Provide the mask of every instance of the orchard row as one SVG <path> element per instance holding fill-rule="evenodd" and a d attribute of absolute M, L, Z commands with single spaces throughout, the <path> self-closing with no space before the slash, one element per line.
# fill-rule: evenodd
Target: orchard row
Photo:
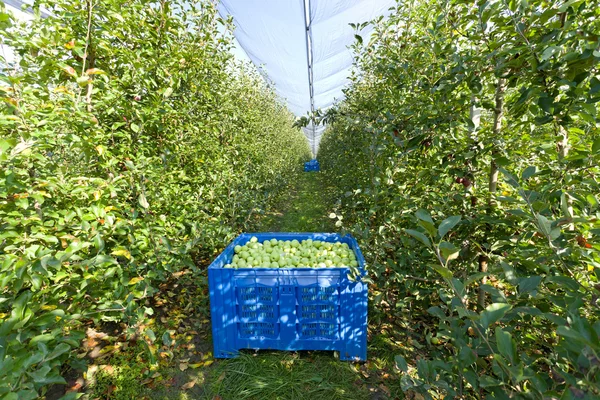
<path fill-rule="evenodd" d="M 317 154 L 328 183 L 336 188 L 341 204 L 336 211 L 344 228 L 357 237 L 376 282 L 374 310 L 389 307 L 378 317 L 385 321 L 390 314 L 418 329 L 430 354 L 409 368 L 411 354 L 398 354 L 403 388 L 427 395 L 467 398 L 598 398 L 600 394 L 600 331 L 598 306 L 600 266 L 600 136 L 598 130 L 598 106 L 600 99 L 600 3 L 596 0 L 583 1 L 507 0 L 445 0 L 421 1 L 402 1 L 389 17 L 373 22 L 374 34 L 368 42 L 359 36 L 354 46 L 356 65 L 345 99 L 320 117 L 330 124 Z"/>
<path fill-rule="evenodd" d="M 0 127 L 0 366 L 0 398 L 34 399 L 45 393 L 48 384 L 65 383 L 59 371 L 72 368 L 86 371 L 85 360 L 76 355 L 88 322 L 117 321 L 135 330 L 136 324 L 154 313 L 148 300 L 174 272 L 204 264 L 244 228 L 250 230 L 254 221 L 285 191 L 310 155 L 307 143 L 299 129 L 292 127 L 294 119 L 259 74 L 231 60 L 231 39 L 212 1 L 190 1 L 54 0 L 35 2 L 44 5 L 51 15 L 24 23 L 12 18 L 0 5 L 0 39 L 17 54 L 16 64 L 3 67 L 0 77 Z"/>

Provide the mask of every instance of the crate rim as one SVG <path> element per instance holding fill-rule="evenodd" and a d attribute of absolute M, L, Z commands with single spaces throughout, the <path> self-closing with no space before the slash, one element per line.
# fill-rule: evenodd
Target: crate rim
<path fill-rule="evenodd" d="M 208 269 L 225 269 L 222 267 L 217 267 L 217 261 L 230 251 L 233 252 L 235 247 L 241 240 L 255 236 L 275 236 L 280 235 L 293 236 L 303 240 L 309 239 L 313 236 L 321 235 L 325 235 L 335 240 L 346 239 L 350 241 L 354 246 L 353 250 L 356 256 L 361 277 L 368 275 L 365 266 L 366 262 L 357 241 L 352 235 L 348 233 L 344 235 L 334 232 L 242 232 L 232 240 L 210 264 Z M 350 267 L 322 267 L 312 268 L 308 267 L 302 268 L 280 268 L 254 267 L 250 268 L 246 267 L 234 269 L 236 271 L 243 271 L 245 272 L 254 271 L 341 271 L 345 270 L 349 273 Z"/>

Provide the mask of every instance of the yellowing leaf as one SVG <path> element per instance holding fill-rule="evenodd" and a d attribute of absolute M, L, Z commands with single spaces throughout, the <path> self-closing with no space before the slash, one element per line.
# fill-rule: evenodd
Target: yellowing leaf
<path fill-rule="evenodd" d="M 128 259 L 131 259 L 131 255 L 129 251 L 126 249 L 119 249 L 114 251 L 110 254 L 117 256 L 122 256 Z"/>
<path fill-rule="evenodd" d="M 63 93 L 71 95 L 74 93 L 68 88 L 64 86 L 57 86 L 54 90 L 54 92 L 59 93 Z"/>
<path fill-rule="evenodd" d="M 139 282 L 144 280 L 144 278 L 142 277 L 134 277 L 129 280 L 128 285 L 133 285 L 138 283 Z"/>
<path fill-rule="evenodd" d="M 100 69 L 96 68 L 90 68 L 92 69 L 88 69 L 86 72 L 87 75 L 95 75 L 99 74 L 106 75 L 106 72 Z"/>
<path fill-rule="evenodd" d="M 149 204 L 144 194 L 142 192 L 139 196 L 138 201 L 139 204 L 144 208 L 149 208 Z"/>
<path fill-rule="evenodd" d="M 103 146 L 98 145 L 97 147 L 96 145 L 96 149 L 99 155 L 102 155 L 104 153 L 104 149 Z"/>
<path fill-rule="evenodd" d="M 77 74 L 74 68 L 70 66 L 65 66 L 63 69 L 66 73 L 73 77 L 77 76 Z"/>

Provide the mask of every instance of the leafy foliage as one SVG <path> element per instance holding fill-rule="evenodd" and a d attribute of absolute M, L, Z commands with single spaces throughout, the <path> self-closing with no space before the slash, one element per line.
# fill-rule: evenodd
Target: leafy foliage
<path fill-rule="evenodd" d="M 76 368 L 82 362 L 71 354 L 82 338 L 83 324 L 90 320 L 122 321 L 132 325 L 154 312 L 144 303 L 171 274 L 211 256 L 278 196 L 309 156 L 308 146 L 300 131 L 292 126 L 294 119 L 258 74 L 233 62 L 228 51 L 232 41 L 219 25 L 228 24 L 219 18 L 212 2 L 95 0 L 37 1 L 33 9 L 44 6 L 52 15 L 21 24 L 0 8 L 0 38 L 18 54 L 18 63 L 1 68 L 0 213 L 0 398 L 35 399 L 47 384 L 64 383 L 59 370 L 65 362 Z"/>
<path fill-rule="evenodd" d="M 373 38 L 355 43 L 356 68 L 345 100 L 321 117 L 329 123 L 318 156 L 329 183 L 336 186 L 340 202 L 336 214 L 343 215 L 344 228 L 359 237 L 378 285 L 376 299 L 400 310 L 399 315 L 429 315 L 423 334 L 438 352 L 416 362 L 416 373 L 403 376 L 403 386 L 430 396 L 435 392 L 453 396 L 504 398 L 594 398 L 600 396 L 600 328 L 598 306 L 600 264 L 599 183 L 600 140 L 598 132 L 600 5 L 597 1 L 489 1 L 438 0 L 401 2 L 388 19 L 375 20 Z M 398 368 L 406 373 L 411 369 L 401 356 Z"/>

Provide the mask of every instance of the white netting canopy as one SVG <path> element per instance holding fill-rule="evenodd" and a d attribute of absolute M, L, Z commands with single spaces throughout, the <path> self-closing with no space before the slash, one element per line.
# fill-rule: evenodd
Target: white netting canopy
<path fill-rule="evenodd" d="M 286 100 L 289 108 L 295 115 L 302 116 L 316 109 L 326 109 L 343 96 L 342 90 L 348 82 L 348 76 L 353 60 L 351 51 L 348 47 L 355 39 L 355 30 L 349 23 L 361 23 L 388 13 L 389 8 L 396 4 L 396 0 L 220 0 L 219 13 L 224 17 L 232 16 L 236 27 L 234 34 L 239 43 L 254 64 L 265 69 L 269 79 L 273 81 L 279 95 Z M 311 123 L 304 131 L 315 155 L 324 126 L 313 127 Z M 370 27 L 359 32 L 366 39 L 370 31 Z"/>

